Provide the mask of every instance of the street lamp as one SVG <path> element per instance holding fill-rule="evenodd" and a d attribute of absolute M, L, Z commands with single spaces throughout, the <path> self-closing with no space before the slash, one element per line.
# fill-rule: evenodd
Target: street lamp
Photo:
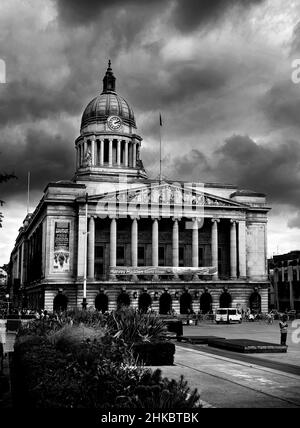
<path fill-rule="evenodd" d="M 8 294 L 5 295 L 5 296 L 7 300 L 7 314 L 9 314 L 9 303 L 10 305 L 9 299 L 10 295 Z"/>

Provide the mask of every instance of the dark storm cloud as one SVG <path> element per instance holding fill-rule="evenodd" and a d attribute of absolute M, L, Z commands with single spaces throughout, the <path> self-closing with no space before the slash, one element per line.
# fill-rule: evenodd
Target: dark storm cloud
<path fill-rule="evenodd" d="M 129 7 L 148 9 L 154 7 L 157 3 L 161 8 L 155 12 L 160 13 L 167 7 L 172 6 L 172 12 L 169 18 L 181 32 L 190 32 L 201 26 L 219 19 L 229 10 L 233 7 L 238 6 L 243 9 L 265 2 L 265 0 L 171 0 L 163 2 L 159 0 L 88 0 L 56 0 L 61 20 L 71 26 L 82 25 L 87 25 L 96 21 L 101 14 L 110 9 L 118 10 L 120 8 L 125 9 Z"/>
<path fill-rule="evenodd" d="M 1 165 L 5 165 L 6 171 L 13 171 L 18 179 L 10 182 L 1 188 L 1 196 L 6 202 L 17 197 L 22 193 L 26 193 L 27 185 L 27 175 L 29 170 L 31 175 L 31 191 L 35 191 L 42 192 L 48 182 L 66 179 L 72 179 L 75 169 L 75 153 L 74 144 L 60 135 L 51 135 L 44 131 L 32 129 L 26 132 L 25 141 L 21 142 L 14 141 L 14 144 L 5 144 L 0 140 L 1 151 L 0 156 Z"/>
<path fill-rule="evenodd" d="M 208 175 L 213 171 L 205 155 L 201 151 L 194 149 L 188 153 L 180 157 L 176 157 L 173 161 L 174 166 L 170 172 L 170 174 L 172 173 L 173 177 L 170 177 L 173 179 L 202 182 L 205 178 Z"/>
<path fill-rule="evenodd" d="M 285 81 L 278 82 L 266 93 L 261 102 L 261 105 L 264 112 L 272 125 L 277 128 L 282 127 L 291 126 L 300 127 L 299 113 L 300 109 L 300 84 L 296 84 L 292 82 L 290 73 Z"/>
<path fill-rule="evenodd" d="M 70 114 L 80 113 L 82 106 L 80 99 L 80 91 L 76 86 L 76 79 L 70 77 L 64 86 L 58 90 L 54 88 L 48 88 L 41 83 L 36 83 L 33 81 L 25 80 L 8 83 L 3 87 L 2 96 L 0 100 L 0 124 L 4 125 L 11 124 L 15 125 L 30 120 L 38 121 L 37 120 L 45 118 L 54 114 L 60 114 L 66 112 Z"/>
<path fill-rule="evenodd" d="M 290 141 L 277 146 L 273 145 L 259 145 L 248 136 L 234 135 L 225 140 L 225 144 L 215 152 L 214 157 L 210 159 L 206 158 L 204 154 L 197 150 L 190 151 L 187 155 L 175 158 L 172 163 L 172 171 L 184 176 L 188 180 L 198 180 L 200 177 L 202 181 L 223 182 L 236 185 L 240 188 L 266 193 L 269 201 L 273 203 L 288 204 L 300 208 L 300 198 L 299 194 L 300 180 L 299 172 L 300 164 L 300 144 L 295 141 Z"/>
<path fill-rule="evenodd" d="M 173 105 L 179 103 L 183 105 L 186 102 L 190 103 L 201 93 L 217 92 L 221 87 L 225 86 L 229 76 L 227 72 L 223 70 L 216 64 L 204 66 L 189 61 L 175 64 L 165 64 L 163 76 L 158 73 L 163 68 L 159 63 L 155 64 L 152 70 L 148 70 L 148 77 L 142 76 L 138 76 L 134 81 L 128 82 L 131 98 L 134 105 L 144 110 L 162 108 L 167 105 L 168 109 Z"/>
<path fill-rule="evenodd" d="M 110 0 L 56 0 L 56 1 L 61 19 L 70 26 L 90 24 L 98 19 L 100 15 L 104 13 L 108 9 L 117 8 L 124 8 L 134 6 L 135 8 L 140 7 L 152 7 L 156 4 L 162 2 L 159 0 Z"/>
<path fill-rule="evenodd" d="M 242 8 L 247 8 L 264 2 L 264 0 L 177 0 L 173 15 L 174 23 L 182 32 L 189 32 L 194 30 L 201 26 L 217 21 L 230 9 L 235 6 L 238 6 Z"/>
<path fill-rule="evenodd" d="M 300 212 L 297 212 L 296 216 L 289 220 L 287 224 L 289 228 L 300 228 Z"/>
<path fill-rule="evenodd" d="M 249 136 L 234 135 L 225 141 L 225 144 L 215 153 L 220 156 L 216 169 L 219 179 L 235 183 L 242 188 L 250 188 L 251 190 L 263 192 L 267 194 L 272 202 L 291 204 L 295 206 L 300 206 L 299 188 L 300 184 L 300 178 L 298 173 L 300 164 L 300 143 L 295 141 L 290 141 L 276 145 L 258 145 Z"/>

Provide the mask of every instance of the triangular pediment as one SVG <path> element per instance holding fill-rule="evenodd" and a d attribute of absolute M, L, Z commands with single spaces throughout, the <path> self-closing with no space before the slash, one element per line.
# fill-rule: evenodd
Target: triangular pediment
<path fill-rule="evenodd" d="M 181 205 L 211 207 L 220 207 L 245 208 L 245 205 L 225 198 L 210 194 L 204 191 L 204 186 L 186 186 L 185 184 L 155 183 L 150 182 L 134 188 L 123 189 L 111 192 L 107 192 L 102 194 L 92 195 L 88 197 L 89 202 L 96 202 L 100 201 L 103 203 L 115 202 L 121 205 L 130 203 L 144 205 L 149 204 L 162 205 L 160 204 Z"/>

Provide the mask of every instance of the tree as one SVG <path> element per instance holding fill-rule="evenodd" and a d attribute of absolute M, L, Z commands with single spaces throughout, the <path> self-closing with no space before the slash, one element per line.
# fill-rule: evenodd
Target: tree
<path fill-rule="evenodd" d="M 0 184 L 6 182 L 11 179 L 15 179 L 17 178 L 14 174 L 0 173 Z M 2 226 L 3 215 L 1 211 L 0 212 L 0 229 Z M 0 206 L 3 206 L 4 202 L 5 203 L 4 201 L 0 199 Z"/>

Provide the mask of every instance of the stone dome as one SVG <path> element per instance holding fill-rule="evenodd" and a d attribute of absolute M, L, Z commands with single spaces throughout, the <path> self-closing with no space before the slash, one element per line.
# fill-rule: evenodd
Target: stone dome
<path fill-rule="evenodd" d="M 119 116 L 125 124 L 136 128 L 136 125 L 133 111 L 126 100 L 115 92 L 115 78 L 109 63 L 108 68 L 103 80 L 103 89 L 102 93 L 90 101 L 83 113 L 81 123 L 81 129 L 94 123 L 105 123 L 108 117 L 114 115 Z"/>

